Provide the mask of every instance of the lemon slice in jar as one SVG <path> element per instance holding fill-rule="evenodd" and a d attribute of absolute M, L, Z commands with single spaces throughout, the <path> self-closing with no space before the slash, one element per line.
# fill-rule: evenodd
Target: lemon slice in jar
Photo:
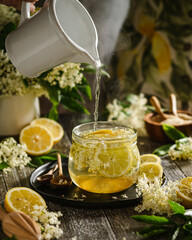
<path fill-rule="evenodd" d="M 102 129 L 91 133 L 86 136 L 88 137 L 98 139 L 101 141 L 98 144 L 94 154 L 94 163 L 97 170 L 101 176 L 113 178 L 122 176 L 124 175 L 131 169 L 132 165 L 132 154 L 129 147 L 127 143 L 122 143 L 122 145 L 115 146 L 115 139 L 117 136 L 121 136 L 123 130 L 119 129 L 114 130 L 112 129 Z M 103 140 L 102 144 L 101 140 Z"/>
<path fill-rule="evenodd" d="M 116 147 L 112 147 L 108 146 L 104 147 L 101 144 L 97 149 L 94 156 L 94 160 L 97 167 L 98 172 L 103 176 L 112 178 L 119 177 L 124 175 L 131 169 L 132 163 L 132 154 L 128 146 Z"/>

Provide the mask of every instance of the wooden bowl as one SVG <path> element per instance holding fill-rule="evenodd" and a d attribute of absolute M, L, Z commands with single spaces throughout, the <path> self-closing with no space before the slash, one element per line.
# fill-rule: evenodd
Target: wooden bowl
<path fill-rule="evenodd" d="M 144 118 L 146 130 L 150 138 L 155 141 L 161 143 L 171 143 L 172 141 L 165 133 L 163 130 L 162 125 L 161 123 L 162 119 L 160 115 L 156 113 L 147 113 Z M 192 134 L 192 123 L 185 123 L 187 124 L 179 125 L 172 125 L 187 136 L 191 136 Z M 178 110 L 178 113 L 183 113 L 192 116 L 192 114 L 191 112 Z M 165 113 L 169 113 L 171 112 L 167 112 Z"/>

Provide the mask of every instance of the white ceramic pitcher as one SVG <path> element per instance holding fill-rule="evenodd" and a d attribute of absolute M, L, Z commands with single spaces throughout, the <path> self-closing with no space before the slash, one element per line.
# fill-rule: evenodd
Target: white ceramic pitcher
<path fill-rule="evenodd" d="M 31 17 L 30 14 L 30 3 L 22 2 L 21 17 L 19 27 L 14 32 L 10 33 L 6 39 L 6 47 L 7 53 L 14 66 L 24 75 L 31 78 L 39 76 L 42 73 L 64 62 L 87 63 L 94 65 L 98 67 L 101 65 L 97 48 L 98 40 L 97 32 L 94 23 L 89 14 L 82 4 L 77 0 L 47 0 L 47 1 L 43 8 Z"/>

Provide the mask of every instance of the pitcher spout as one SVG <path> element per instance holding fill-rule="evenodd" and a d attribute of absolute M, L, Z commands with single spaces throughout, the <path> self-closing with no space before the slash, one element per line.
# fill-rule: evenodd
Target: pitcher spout
<path fill-rule="evenodd" d="M 95 59 L 88 55 L 89 54 L 82 53 L 81 53 L 74 55 L 70 60 L 70 62 L 79 63 L 87 63 L 96 67 L 97 68 L 101 67 L 101 65 L 102 65 L 100 60 L 99 57 Z"/>

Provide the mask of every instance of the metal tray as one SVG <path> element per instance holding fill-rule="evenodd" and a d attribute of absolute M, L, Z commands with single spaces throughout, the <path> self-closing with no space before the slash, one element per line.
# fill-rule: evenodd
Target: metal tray
<path fill-rule="evenodd" d="M 33 189 L 36 191 L 46 199 L 55 202 L 59 203 L 63 205 L 68 205 L 76 207 L 91 208 L 103 208 L 122 207 L 138 205 L 141 200 L 141 197 L 138 197 L 136 193 L 136 186 L 134 185 L 128 189 L 124 191 L 116 193 L 110 194 L 101 194 L 91 193 L 81 189 L 74 184 L 69 187 L 65 189 L 54 189 L 49 183 L 45 185 L 36 181 L 37 177 L 47 172 L 52 168 L 53 168 L 56 162 L 50 162 L 45 164 L 34 170 L 30 177 L 30 183 Z M 68 171 L 68 163 L 66 159 L 62 163 L 63 167 L 63 171 L 64 175 L 69 176 Z M 164 184 L 165 182 L 165 175 L 164 177 Z"/>

